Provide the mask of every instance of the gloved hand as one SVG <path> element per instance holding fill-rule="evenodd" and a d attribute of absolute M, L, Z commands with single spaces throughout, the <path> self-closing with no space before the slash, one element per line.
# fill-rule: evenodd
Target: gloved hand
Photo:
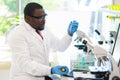
<path fill-rule="evenodd" d="M 66 66 L 58 66 L 60 65 L 52 67 L 51 72 L 51 74 L 56 74 L 63 75 L 67 75 L 69 71 L 68 67 Z"/>
<path fill-rule="evenodd" d="M 74 32 L 76 32 L 78 28 L 78 22 L 74 20 L 75 21 L 71 21 L 68 28 L 68 34 L 71 36 L 73 36 Z"/>
<path fill-rule="evenodd" d="M 68 72 L 68 74 L 64 76 L 73 77 L 73 71 L 69 71 L 71 72 Z"/>

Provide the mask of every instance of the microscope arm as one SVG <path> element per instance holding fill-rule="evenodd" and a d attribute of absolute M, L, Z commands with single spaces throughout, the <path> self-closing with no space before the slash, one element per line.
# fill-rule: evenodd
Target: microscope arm
<path fill-rule="evenodd" d="M 77 30 L 76 35 L 77 33 L 77 38 L 75 39 L 79 39 L 79 41 L 83 40 L 87 42 L 86 44 L 88 48 L 87 51 L 88 52 L 94 48 L 94 46 L 92 42 L 89 38 L 83 31 L 79 30 Z"/>
<path fill-rule="evenodd" d="M 76 31 L 77 37 L 82 38 L 86 38 L 89 43 L 93 43 L 92 42 L 89 38 L 83 31 L 79 30 Z"/>

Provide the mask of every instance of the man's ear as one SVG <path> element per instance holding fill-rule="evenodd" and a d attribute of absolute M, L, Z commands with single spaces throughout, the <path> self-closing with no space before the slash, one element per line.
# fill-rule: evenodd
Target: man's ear
<path fill-rule="evenodd" d="M 31 21 L 31 17 L 27 15 L 26 15 L 25 19 L 28 23 L 29 22 Z"/>

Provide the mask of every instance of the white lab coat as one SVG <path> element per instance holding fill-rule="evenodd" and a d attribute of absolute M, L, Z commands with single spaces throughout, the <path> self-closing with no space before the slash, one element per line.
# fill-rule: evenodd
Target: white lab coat
<path fill-rule="evenodd" d="M 19 27 L 17 27 L 11 31 L 8 37 L 8 42 L 11 48 L 12 52 L 12 59 L 11 74 L 11 80 L 44 80 L 44 78 L 43 76 L 51 74 L 51 67 L 49 67 L 49 52 L 50 48 L 52 48 L 56 50 L 63 51 L 69 46 L 72 40 L 71 36 L 70 36 L 67 34 L 60 40 L 51 34 L 44 30 L 41 32 L 43 36 L 44 40 L 35 32 L 35 29 L 34 29 L 24 21 Z"/>

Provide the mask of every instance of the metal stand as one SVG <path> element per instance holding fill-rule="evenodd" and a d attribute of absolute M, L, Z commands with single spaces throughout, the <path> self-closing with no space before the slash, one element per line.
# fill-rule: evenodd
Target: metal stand
<path fill-rule="evenodd" d="M 115 38 L 115 42 L 113 48 L 111 55 L 113 55 L 115 47 L 117 40 L 119 32 L 120 24 L 120 22 L 117 30 L 117 33 Z"/>

